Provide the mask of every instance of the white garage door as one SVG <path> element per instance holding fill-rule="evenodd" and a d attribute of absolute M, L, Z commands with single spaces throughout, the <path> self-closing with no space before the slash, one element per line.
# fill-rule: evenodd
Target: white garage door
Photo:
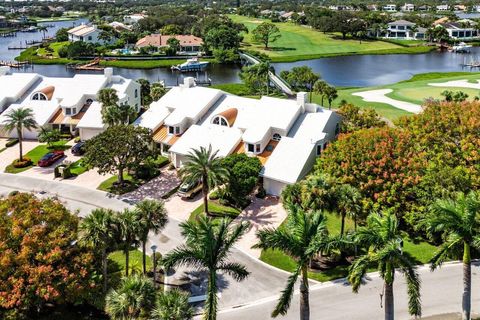
<path fill-rule="evenodd" d="M 103 130 L 101 129 L 96 129 L 80 128 L 79 131 L 80 139 L 83 140 L 88 140 L 103 132 Z"/>
<path fill-rule="evenodd" d="M 264 188 L 267 194 L 276 196 L 280 196 L 283 189 L 286 185 L 285 183 L 274 180 L 268 179 L 269 178 L 264 178 L 264 183 L 263 181 Z"/>

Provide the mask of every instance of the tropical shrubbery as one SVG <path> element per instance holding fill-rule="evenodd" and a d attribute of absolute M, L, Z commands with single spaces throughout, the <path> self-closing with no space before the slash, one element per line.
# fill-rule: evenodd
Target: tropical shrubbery
<path fill-rule="evenodd" d="M 403 222 L 413 230 L 435 198 L 451 196 L 458 191 L 466 192 L 472 189 L 477 189 L 480 184 L 479 172 L 480 156 L 478 152 L 480 144 L 480 102 L 449 103 L 433 101 L 427 103 L 422 114 L 401 119 L 395 128 L 382 128 L 364 129 L 340 136 L 337 142 L 331 144 L 317 162 L 313 174 L 328 174 L 342 182 L 356 187 L 360 192 L 362 200 L 362 209 L 366 212 L 373 210 L 393 209 L 396 214 L 403 218 Z"/>

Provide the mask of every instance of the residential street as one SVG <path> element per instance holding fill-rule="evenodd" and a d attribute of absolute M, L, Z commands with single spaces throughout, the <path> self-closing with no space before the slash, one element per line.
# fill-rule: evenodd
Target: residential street
<path fill-rule="evenodd" d="M 231 256 L 237 261 L 245 264 L 251 273 L 248 280 L 238 283 L 228 278 L 220 278 L 225 288 L 221 291 L 219 320 L 268 319 L 288 274 L 272 268 L 249 256 L 236 248 Z M 380 294 L 382 290 L 382 281 L 374 274 L 366 286 L 361 288 L 358 295 L 352 293 L 350 287 L 342 281 L 322 284 L 311 283 L 311 309 L 312 319 L 341 319 L 370 320 L 383 318 L 383 311 L 380 307 Z M 105 193 L 63 183 L 0 173 L 0 195 L 5 195 L 14 190 L 25 191 L 33 191 L 40 196 L 55 195 L 72 210 L 78 210 L 82 217 L 96 207 L 102 206 L 118 210 L 128 207 L 126 203 L 110 196 Z M 447 264 L 441 269 L 432 273 L 427 267 L 420 268 L 422 284 L 423 315 L 429 315 L 458 312 L 461 305 L 461 264 Z M 157 244 L 160 252 L 165 253 L 182 242 L 178 226 L 179 222 L 173 216 L 179 217 L 185 214 L 176 212 L 170 216 L 170 222 L 161 234 L 151 236 L 149 247 L 153 243 Z M 398 275 L 395 282 L 395 308 L 397 319 L 408 319 L 406 292 L 403 277 Z M 298 294 L 293 299 L 291 310 L 284 319 L 298 319 Z M 472 303 L 473 311 L 480 311 L 480 291 L 473 290 Z M 479 287 L 478 265 L 473 269 L 473 288 Z M 166 204 L 170 211 L 183 209 L 178 205 Z M 192 206 L 186 206 L 183 210 L 190 210 Z M 48 193 L 40 192 L 48 189 Z M 174 275 L 175 278 L 183 275 Z"/>

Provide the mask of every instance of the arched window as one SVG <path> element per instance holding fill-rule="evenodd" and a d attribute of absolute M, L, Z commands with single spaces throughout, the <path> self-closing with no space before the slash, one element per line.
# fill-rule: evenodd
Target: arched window
<path fill-rule="evenodd" d="M 91 99 L 87 99 L 86 101 L 86 105 L 90 106 L 93 102 L 93 100 Z"/>
<path fill-rule="evenodd" d="M 212 123 L 212 124 L 224 126 L 229 126 L 227 121 L 224 117 L 220 116 L 217 116 L 213 118 Z"/>
<path fill-rule="evenodd" d="M 45 94 L 41 92 L 37 92 L 32 95 L 31 100 L 40 100 L 44 101 L 48 100 Z"/>
<path fill-rule="evenodd" d="M 274 141 L 280 141 L 282 137 L 281 136 L 280 134 L 276 133 L 275 133 L 272 138 Z"/>

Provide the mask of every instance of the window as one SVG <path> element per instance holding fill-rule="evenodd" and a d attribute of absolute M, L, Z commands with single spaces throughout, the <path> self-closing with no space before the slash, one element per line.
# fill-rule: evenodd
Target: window
<path fill-rule="evenodd" d="M 327 142 L 323 144 L 323 150 L 325 150 L 327 148 L 328 144 Z"/>
<path fill-rule="evenodd" d="M 73 108 L 72 110 L 72 114 L 76 114 L 77 113 L 76 108 Z"/>
<path fill-rule="evenodd" d="M 254 145 L 252 144 L 247 144 L 247 148 L 248 152 L 252 152 L 253 154 L 254 150 Z"/>
<path fill-rule="evenodd" d="M 170 134 L 174 134 L 174 127 L 170 126 L 169 125 L 168 132 Z"/>
<path fill-rule="evenodd" d="M 65 111 L 66 116 L 67 115 L 71 115 L 71 108 L 66 108 Z"/>
<path fill-rule="evenodd" d="M 93 100 L 91 99 L 87 99 L 86 101 L 86 105 L 90 106 L 93 102 Z"/>
<path fill-rule="evenodd" d="M 212 123 L 212 124 L 224 126 L 229 126 L 227 121 L 224 117 L 220 116 L 217 116 L 213 118 Z"/>
<path fill-rule="evenodd" d="M 338 124 L 337 122 L 335 129 L 335 135 L 338 135 L 340 132 L 339 122 Z"/>
<path fill-rule="evenodd" d="M 275 133 L 272 138 L 272 140 L 276 141 L 280 141 L 282 137 L 281 136 L 280 134 L 276 133 Z"/>
<path fill-rule="evenodd" d="M 261 144 L 256 144 L 255 151 L 256 153 L 260 153 L 261 152 L 260 145 Z"/>
<path fill-rule="evenodd" d="M 180 127 L 175 127 L 175 134 L 180 134 Z"/>
<path fill-rule="evenodd" d="M 91 41 L 92 40 L 92 36 L 88 36 L 88 40 Z"/>
<path fill-rule="evenodd" d="M 48 99 L 47 98 L 46 95 L 41 92 L 37 92 L 32 95 L 31 100 L 40 100 L 44 101 Z"/>
<path fill-rule="evenodd" d="M 322 147 L 321 145 L 317 145 L 316 148 L 316 155 L 319 156 L 320 156 L 322 151 Z"/>
<path fill-rule="evenodd" d="M 134 92 L 135 98 L 138 98 L 138 89 L 135 89 L 135 94 Z"/>

